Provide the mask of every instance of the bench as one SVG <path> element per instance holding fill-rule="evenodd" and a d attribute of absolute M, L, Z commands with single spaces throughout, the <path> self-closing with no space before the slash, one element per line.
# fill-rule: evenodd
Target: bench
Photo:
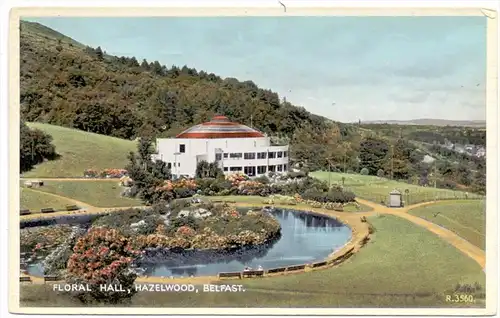
<path fill-rule="evenodd" d="M 284 272 L 286 271 L 286 267 L 282 267 L 278 268 L 274 268 L 267 270 L 267 273 L 277 273 Z"/>
<path fill-rule="evenodd" d="M 325 266 L 327 265 L 327 261 L 323 261 L 319 262 L 313 263 L 312 262 L 311 267 L 314 268 Z"/>
<path fill-rule="evenodd" d="M 370 239 L 368 235 L 367 235 L 360 241 L 360 245 L 363 246 L 367 244 Z"/>
<path fill-rule="evenodd" d="M 43 208 L 39 211 L 41 211 L 41 213 L 52 213 L 56 211 L 52 208 Z"/>
<path fill-rule="evenodd" d="M 32 281 L 31 277 L 27 276 L 21 276 L 20 278 L 20 282 L 32 282 Z"/>
<path fill-rule="evenodd" d="M 59 277 L 57 276 L 44 276 L 44 282 L 52 282 L 59 281 Z"/>
<path fill-rule="evenodd" d="M 67 205 L 66 208 L 67 211 L 70 211 L 79 210 L 79 207 L 75 205 Z"/>
<path fill-rule="evenodd" d="M 242 276 L 241 272 L 220 272 L 219 274 L 218 272 L 218 277 L 221 278 L 227 278 L 238 277 L 240 280 L 242 277 Z"/>
<path fill-rule="evenodd" d="M 301 264 L 303 265 L 299 265 L 291 266 L 287 267 L 286 271 L 293 271 L 304 270 L 306 266 L 305 264 Z"/>
<path fill-rule="evenodd" d="M 28 209 L 23 209 L 21 210 L 20 211 L 20 215 L 27 215 L 31 214 L 30 210 Z"/>
<path fill-rule="evenodd" d="M 252 270 L 248 271 L 243 271 L 242 274 L 243 277 L 254 277 L 254 276 L 258 277 L 262 277 L 264 274 L 264 270 Z"/>

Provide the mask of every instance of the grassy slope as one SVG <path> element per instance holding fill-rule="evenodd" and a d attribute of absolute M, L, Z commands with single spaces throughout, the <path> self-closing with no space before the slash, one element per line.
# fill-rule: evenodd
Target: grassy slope
<path fill-rule="evenodd" d="M 45 38 L 45 40 L 55 40 L 55 41 L 59 40 L 64 43 L 69 43 L 75 46 L 80 48 L 84 48 L 84 45 L 63 34 L 36 22 L 25 21 L 21 20 L 20 22 L 20 26 L 23 34 L 28 34 L 30 35 L 35 34 L 40 37 L 41 36 Z"/>
<path fill-rule="evenodd" d="M 20 187 L 20 209 L 28 209 L 32 211 L 38 211 L 42 208 L 46 208 L 51 207 L 55 209 L 63 209 L 67 205 L 73 205 L 72 201 L 61 199 L 48 195 L 25 188 Z"/>
<path fill-rule="evenodd" d="M 32 170 L 23 174 L 23 177 L 82 177 L 84 170 L 88 169 L 123 168 L 128 162 L 127 156 L 129 152 L 136 150 L 136 143 L 132 141 L 71 129 L 47 124 L 35 123 L 28 123 L 29 127 L 40 129 L 53 137 L 53 143 L 56 147 L 56 151 L 61 157 L 57 160 L 45 162 L 38 165 Z"/>
<path fill-rule="evenodd" d="M 486 208 L 485 201 L 466 201 L 458 203 L 446 202 L 428 206 L 412 209 L 409 213 L 423 218 L 440 225 L 452 231 L 478 247 L 485 249 Z"/>
<path fill-rule="evenodd" d="M 121 196 L 122 187 L 116 182 L 110 181 L 45 181 L 44 186 L 39 188 L 38 190 L 56 194 L 84 202 L 97 207 L 115 207 L 136 206 L 143 205 L 140 200 L 127 198 Z"/>
<path fill-rule="evenodd" d="M 141 292 L 134 296 L 131 305 L 149 307 L 214 307 L 382 307 L 444 307 L 465 306 L 445 302 L 444 295 L 458 283 L 471 283 L 478 282 L 485 287 L 485 275 L 476 263 L 433 234 L 406 221 L 393 216 L 371 217 L 370 220 L 376 229 L 372 242 L 345 264 L 335 268 L 294 275 L 241 281 L 228 283 L 244 284 L 245 293 L 169 293 L 167 298 L 164 293 Z M 72 299 L 52 292 L 45 292 L 49 287 L 23 285 L 21 289 L 21 306 L 64 306 L 81 305 Z"/>
<path fill-rule="evenodd" d="M 406 205 L 429 201 L 436 199 L 460 199 L 465 198 L 466 193 L 464 192 L 445 189 L 437 189 L 429 187 L 423 187 L 400 182 L 374 176 L 368 176 L 356 174 L 349 174 L 337 173 L 331 172 L 330 177 L 331 183 L 342 184 L 342 177 L 345 177 L 344 186 L 351 190 L 359 197 L 379 203 L 383 200 L 388 201 L 389 192 L 396 189 L 404 194 L 405 189 L 409 189 L 409 201 L 405 194 L 403 200 L 408 201 Z M 312 176 L 325 181 L 329 180 L 328 172 L 320 171 L 316 171 L 309 174 Z M 472 193 L 468 193 L 468 198 L 483 197 Z"/>

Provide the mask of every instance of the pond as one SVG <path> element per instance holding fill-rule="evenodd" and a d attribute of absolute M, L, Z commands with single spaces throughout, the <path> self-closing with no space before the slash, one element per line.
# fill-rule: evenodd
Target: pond
<path fill-rule="evenodd" d="M 281 237 L 263 246 L 235 250 L 217 251 L 183 251 L 147 250 L 142 258 L 133 265 L 138 268 L 143 275 L 152 276 L 177 277 L 215 275 L 219 272 L 242 271 L 246 265 L 255 269 L 260 265 L 265 269 L 286 266 L 304 264 L 322 260 L 349 241 L 351 234 L 350 228 L 335 219 L 320 215 L 299 211 L 276 209 L 270 212 L 280 223 L 282 227 Z M 28 272 L 37 276 L 43 276 L 43 270 L 40 260 L 27 265 Z M 80 220 L 73 219 L 72 223 L 85 223 Z M 68 223 L 60 220 L 56 223 Z"/>

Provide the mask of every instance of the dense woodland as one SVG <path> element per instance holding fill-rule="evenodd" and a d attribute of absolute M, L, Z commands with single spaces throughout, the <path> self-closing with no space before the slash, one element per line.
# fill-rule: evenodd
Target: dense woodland
<path fill-rule="evenodd" d="M 110 56 L 99 47 L 92 49 L 40 24 L 21 21 L 21 53 L 21 116 L 23 121 L 43 122 L 128 139 L 143 137 L 151 138 L 172 136 L 191 126 L 209 120 L 214 114 L 222 114 L 237 122 L 249 125 L 252 117 L 253 127 L 267 133 L 277 142 L 290 141 L 292 160 L 302 163 L 312 170 L 318 169 L 372 174 L 422 184 L 449 187 L 463 187 L 476 191 L 483 191 L 485 182 L 484 159 L 476 159 L 445 156 L 433 164 L 426 164 L 421 161 L 425 154 L 432 154 L 432 149 L 422 149 L 413 141 L 430 143 L 449 141 L 485 145 L 485 129 L 457 127 L 424 127 L 383 125 L 343 124 L 310 113 L 303 108 L 293 105 L 270 90 L 261 88 L 251 81 L 240 81 L 234 78 L 222 78 L 214 74 L 188 67 L 166 66 L 156 61 L 139 60 L 135 57 L 122 57 Z"/>

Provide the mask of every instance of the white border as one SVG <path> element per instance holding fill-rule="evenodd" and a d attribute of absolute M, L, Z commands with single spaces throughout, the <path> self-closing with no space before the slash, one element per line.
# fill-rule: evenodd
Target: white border
<path fill-rule="evenodd" d="M 117 1 L 100 1 L 92 0 L 81 2 L 76 1 L 69 3 L 63 0 L 51 1 L 19 1 L 5 0 L 1 2 L 2 8 L 0 19 L 1 23 L 1 70 L 6 70 L 9 66 L 6 55 L 7 50 L 8 22 L 8 11 L 14 6 L 30 6 L 34 5 L 38 7 L 51 6 L 83 7 L 103 5 L 122 8 L 126 7 L 149 6 L 195 7 L 199 6 L 208 7 L 227 6 L 236 7 L 248 7 L 245 14 L 255 14 L 255 7 L 267 7 L 273 16 L 282 14 L 283 7 L 276 1 L 195 1 L 139 1 L 135 2 L 130 0 Z M 287 14 L 301 14 L 305 11 L 298 8 L 301 7 L 363 7 L 435 7 L 442 7 L 438 11 L 450 11 L 445 7 L 480 7 L 498 10 L 498 3 L 494 1 L 408 1 L 403 4 L 399 1 L 380 1 L 376 3 L 372 1 L 280 1 L 287 6 Z M 328 310 L 328 314 L 350 314 L 429 315 L 443 314 L 474 315 L 481 314 L 476 310 L 420 309 L 357 309 L 350 309 Z M 497 157 L 498 151 L 496 144 L 498 136 L 498 128 L 491 118 L 498 118 L 497 107 L 488 107 L 487 115 L 488 119 L 488 158 Z M 498 237 L 488 235 L 487 242 L 487 263 L 488 283 L 492 282 L 494 278 L 497 282 L 498 276 L 491 277 L 491 273 L 496 272 L 497 253 Z M 3 122 L 1 126 L 7 132 L 9 118 L 7 111 L 7 95 L 8 91 L 6 83 L 8 74 L 4 71 L 0 81 L 2 88 L 0 95 L 2 103 L 0 118 Z M 488 193 L 494 194 L 498 188 L 496 183 L 498 179 L 497 160 L 488 160 Z M 490 91 L 497 92 L 497 66 L 489 64 L 489 68 L 494 67 L 494 73 L 488 72 L 488 93 L 487 104 L 497 103 L 497 96 Z M 9 169 L 0 169 L 2 189 L 0 198 L 1 202 L 7 202 L 7 177 L 6 173 Z M 7 134 L 6 132 L 4 142 L 0 143 L 3 148 L 0 152 L 0 159 L 7 167 Z M 496 233 L 498 222 L 491 222 L 488 218 L 487 231 Z M 7 251 L 7 231 L 2 231 L 2 251 Z M 240 314 L 243 309 L 225 309 L 221 311 L 225 314 Z M 148 310 L 148 313 L 165 314 L 165 309 Z M 186 309 L 174 310 L 168 310 L 170 314 L 186 312 Z M 121 310 L 115 308 L 105 311 L 116 315 Z M 2 274 L 6 273 L 6 256 L 2 263 Z M 297 314 L 305 310 L 294 309 L 287 311 L 291 314 Z M 7 213 L 2 213 L 3 224 L 7 224 Z M 93 308 L 88 308 L 84 311 L 89 314 L 96 312 Z M 270 313 L 270 309 L 258 310 L 260 314 Z M 490 54 L 487 59 L 497 61 L 497 51 L 493 59 Z M 133 313 L 134 309 L 126 309 L 122 313 Z M 13 293 L 13 288 L 5 292 L 2 296 Z M 32 312 L 41 313 L 47 311 L 38 309 Z M 203 310 L 198 313 L 209 313 L 211 309 Z M 247 313 L 256 312 L 255 310 L 245 309 Z M 391 10 L 385 10 L 386 14 L 391 15 Z M 488 312 L 492 313 L 496 311 L 496 307 Z M 488 205 L 492 204 L 489 194 Z M 208 9 L 202 9 L 200 13 L 206 12 Z M 10 169 L 12 174 L 18 169 Z M 3 277 L 3 282 L 7 282 L 7 277 Z M 2 304 L 7 297 L 2 297 Z M 415 10 L 412 15 L 421 10 Z M 3 289 L 8 284 L 3 283 Z M 8 207 L 2 211 L 9 211 Z M 147 309 L 140 309 L 144 313 Z M 10 122 L 18 127 L 17 123 Z M 72 312 L 78 313 L 79 309 Z M 489 40 L 488 45 L 493 44 Z M 489 14 L 489 10 L 484 13 Z M 2 305 L 2 309 L 7 307 Z M 494 255 L 495 259 L 490 258 Z M 156 12 L 160 10 L 152 10 Z"/>

